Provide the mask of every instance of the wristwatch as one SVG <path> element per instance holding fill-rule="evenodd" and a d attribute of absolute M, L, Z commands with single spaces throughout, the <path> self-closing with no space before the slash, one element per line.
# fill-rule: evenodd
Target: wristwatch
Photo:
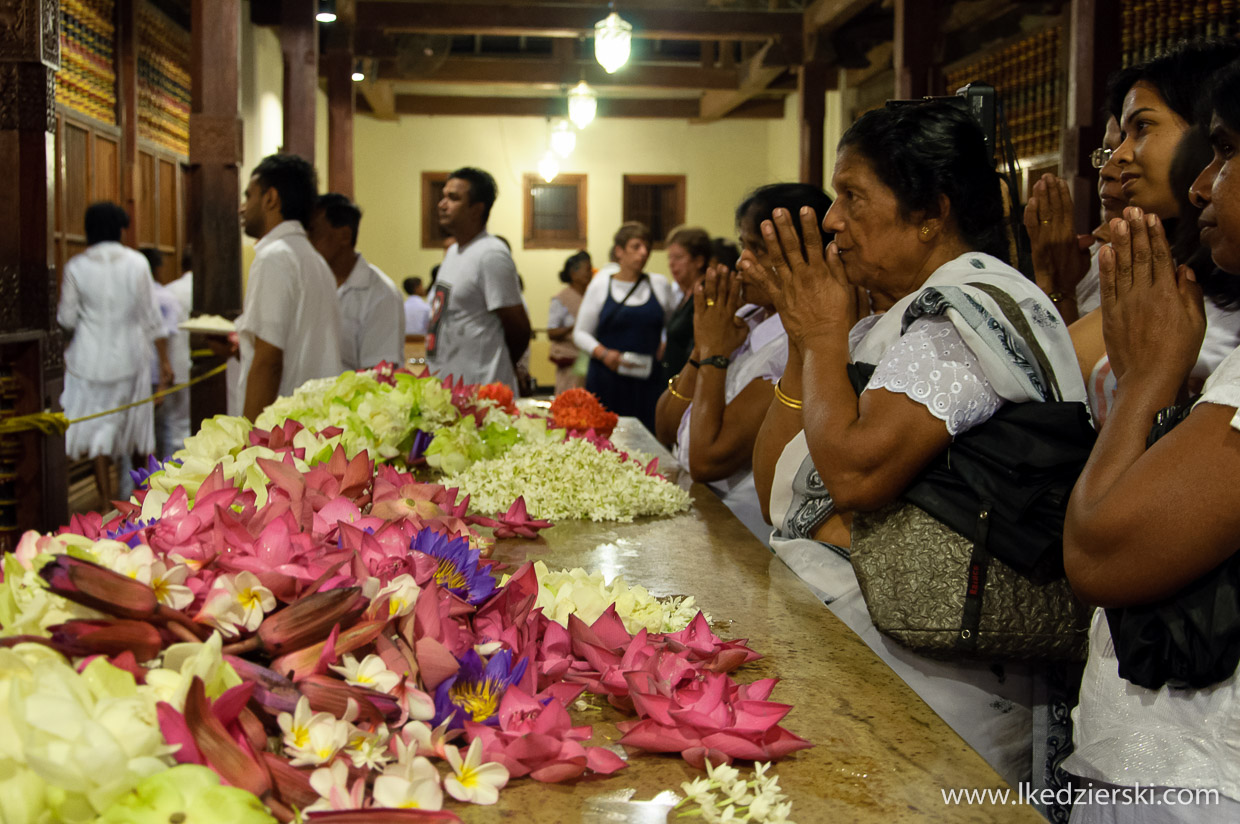
<path fill-rule="evenodd" d="M 726 370 L 730 364 L 730 358 L 719 355 L 703 358 L 699 361 L 701 366 L 712 366 Z"/>

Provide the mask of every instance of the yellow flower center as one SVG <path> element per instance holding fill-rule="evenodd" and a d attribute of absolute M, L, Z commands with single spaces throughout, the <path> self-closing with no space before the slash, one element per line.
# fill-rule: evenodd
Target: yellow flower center
<path fill-rule="evenodd" d="M 435 575 L 436 583 L 449 589 L 467 589 L 469 584 L 466 576 L 450 559 L 441 559 L 438 563 Z"/>
<path fill-rule="evenodd" d="M 494 691 L 495 684 L 489 680 L 479 682 L 458 682 L 450 688 L 449 693 L 452 702 L 471 716 L 472 721 L 481 722 L 495 714 L 499 701 L 499 695 Z"/>
<path fill-rule="evenodd" d="M 261 596 L 251 588 L 247 588 L 240 592 L 238 598 L 242 606 L 247 609 L 261 609 Z"/>
<path fill-rule="evenodd" d="M 292 731 L 294 741 L 292 742 L 296 748 L 303 749 L 308 744 L 309 734 L 308 728 L 302 727 L 295 727 Z"/>

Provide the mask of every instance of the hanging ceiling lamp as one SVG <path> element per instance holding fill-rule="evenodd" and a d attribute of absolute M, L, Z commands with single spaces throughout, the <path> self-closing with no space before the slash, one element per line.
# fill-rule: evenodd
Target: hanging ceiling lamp
<path fill-rule="evenodd" d="M 595 24 L 595 53 L 597 62 L 610 74 L 615 72 L 626 64 L 631 54 L 632 25 L 624 20 L 613 10 L 607 17 Z"/>
<path fill-rule="evenodd" d="M 319 0 L 318 5 L 318 10 L 316 14 L 316 20 L 321 23 L 333 23 L 337 20 L 336 7 L 336 0 Z"/>
<path fill-rule="evenodd" d="M 583 129 L 591 123 L 595 117 L 597 110 L 597 98 L 593 90 L 582 80 L 568 92 L 568 110 L 569 118 L 578 129 Z"/>
<path fill-rule="evenodd" d="M 553 151 L 548 150 L 538 164 L 537 169 L 539 174 L 545 182 L 550 183 L 554 180 L 559 173 L 559 163 Z"/>
<path fill-rule="evenodd" d="M 361 60 L 357 60 L 351 75 L 351 79 L 355 82 L 360 82 L 365 80 L 365 76 L 363 64 Z"/>
<path fill-rule="evenodd" d="M 550 143 L 551 148 L 560 158 L 566 158 L 573 152 L 576 142 L 576 134 L 567 120 L 561 118 L 554 121 L 551 126 Z"/>

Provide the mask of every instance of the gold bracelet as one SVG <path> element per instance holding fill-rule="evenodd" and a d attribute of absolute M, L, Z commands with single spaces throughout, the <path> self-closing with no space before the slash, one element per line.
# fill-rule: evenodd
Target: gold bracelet
<path fill-rule="evenodd" d="M 693 399 L 677 392 L 673 385 L 680 375 L 678 373 L 668 380 L 668 391 L 673 397 L 685 402 L 692 403 Z"/>
<path fill-rule="evenodd" d="M 774 391 L 776 399 L 781 403 L 791 409 L 800 411 L 803 407 L 803 402 L 792 398 L 783 392 L 781 385 L 782 379 L 775 383 Z"/>

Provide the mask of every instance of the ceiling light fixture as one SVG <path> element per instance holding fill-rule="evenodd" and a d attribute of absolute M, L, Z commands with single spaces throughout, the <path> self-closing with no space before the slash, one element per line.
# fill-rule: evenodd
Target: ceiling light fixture
<path fill-rule="evenodd" d="M 631 54 L 632 25 L 623 19 L 613 10 L 607 17 L 595 24 L 595 53 L 597 62 L 609 73 L 614 73 L 626 64 Z"/>
<path fill-rule="evenodd" d="M 551 148 L 560 158 L 566 158 L 573 152 L 576 142 L 576 135 L 568 121 L 560 117 L 551 124 L 550 144 Z"/>
<path fill-rule="evenodd" d="M 539 174 L 546 183 L 551 183 L 559 173 L 559 163 L 553 151 L 548 150 L 538 164 L 537 169 Z"/>
<path fill-rule="evenodd" d="M 321 23 L 333 23 L 337 20 L 336 7 L 336 0 L 319 0 L 318 5 L 318 10 L 316 14 L 316 20 Z"/>
<path fill-rule="evenodd" d="M 582 80 L 568 92 L 568 112 L 569 118 L 578 129 L 584 129 L 594 120 L 597 110 L 597 98 L 593 90 Z"/>
<path fill-rule="evenodd" d="M 355 82 L 360 82 L 365 80 L 365 75 L 362 61 L 358 60 L 355 65 L 350 78 Z"/>

